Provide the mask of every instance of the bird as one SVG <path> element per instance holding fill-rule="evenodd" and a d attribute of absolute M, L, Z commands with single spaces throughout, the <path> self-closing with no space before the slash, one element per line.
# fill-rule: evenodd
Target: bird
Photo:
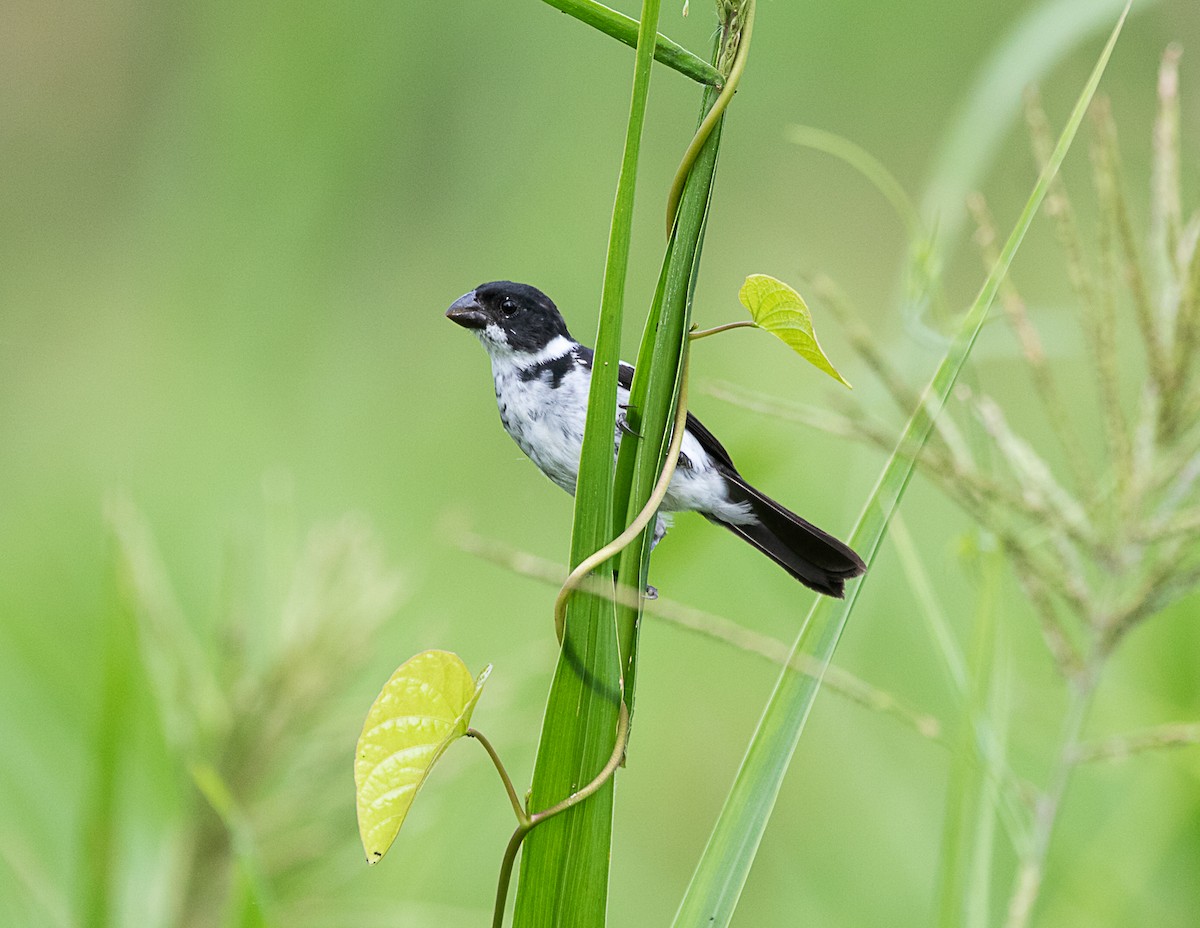
<path fill-rule="evenodd" d="M 573 338 L 556 304 L 537 287 L 508 280 L 483 283 L 453 302 L 445 316 L 476 334 L 490 358 L 496 398 L 502 425 L 521 450 L 556 484 L 574 495 L 579 468 L 593 363 L 593 351 Z M 865 573 L 865 563 L 848 545 L 802 518 L 750 485 L 736 468 L 727 450 L 690 411 L 676 469 L 661 505 L 652 544 L 659 542 L 670 524 L 670 512 L 694 511 L 752 545 L 805 586 L 830 597 L 843 598 L 846 581 Z M 618 374 L 618 410 L 626 407 L 635 368 L 621 361 Z M 620 418 L 614 433 L 614 455 L 627 427 Z"/>

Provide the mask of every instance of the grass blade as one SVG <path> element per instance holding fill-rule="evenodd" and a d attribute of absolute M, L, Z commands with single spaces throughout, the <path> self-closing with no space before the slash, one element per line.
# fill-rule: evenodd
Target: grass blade
<path fill-rule="evenodd" d="M 976 78 L 950 131 L 943 139 L 932 168 L 920 211 L 927 220 L 936 217 L 940 240 L 952 248 L 966 217 L 962 205 L 999 154 L 1002 140 L 1020 114 L 1022 90 L 1038 81 L 1081 44 L 1103 30 L 1126 5 L 1122 0 L 1050 0 L 1037 5 L 1011 30 Z M 1152 9 L 1160 0 L 1139 0 L 1138 13 Z"/>
<path fill-rule="evenodd" d="M 993 681 L 1003 653 L 998 644 L 998 591 L 1003 565 L 1002 555 L 993 544 L 992 550 L 977 556 L 981 577 L 978 606 L 972 626 L 974 637 L 971 660 L 970 689 L 962 698 L 958 735 L 954 743 L 947 793 L 939 871 L 940 895 L 938 925 L 942 928 L 960 928 L 967 924 L 976 925 L 986 916 L 990 898 L 991 855 L 1000 796 L 1001 771 L 995 769 L 988 754 L 977 747 L 976 719 L 989 719 L 990 704 L 994 701 Z"/>
<path fill-rule="evenodd" d="M 629 120 L 610 233 L 586 427 L 577 486 L 571 553 L 572 568 L 609 542 L 613 517 L 613 436 L 615 428 L 618 362 L 637 170 L 660 4 L 659 0 L 644 0 L 638 39 Z M 536 812 L 554 805 L 595 776 L 612 753 L 620 702 L 618 683 L 620 676 L 613 601 L 578 592 L 568 600 L 565 636 L 546 710 L 531 791 L 530 810 Z M 536 926 L 604 926 L 607 896 L 612 819 L 613 786 L 611 780 L 591 798 L 533 829 L 524 843 L 513 924 L 521 928 Z"/>
<path fill-rule="evenodd" d="M 137 652 L 135 621 L 128 610 L 114 610 L 104 627 L 102 688 L 99 696 L 101 703 L 93 744 L 94 772 L 83 807 L 82 830 L 82 852 L 79 863 L 79 924 L 84 928 L 104 928 L 111 923 L 112 896 L 115 885 L 114 873 L 120 861 L 117 843 L 119 766 L 129 727 L 123 723 L 137 697 L 135 690 L 139 680 L 132 656 Z"/>
<path fill-rule="evenodd" d="M 682 928 L 723 928 L 729 924 L 778 796 L 779 790 L 820 686 L 820 681 L 785 670 L 779 679 L 673 922 Z M 1050 160 L 1043 171 L 1000 256 L 933 377 L 923 401 L 911 417 L 858 522 L 850 541 L 870 565 L 876 556 L 888 524 L 911 478 L 915 462 L 907 449 L 919 449 L 925 441 L 973 347 L 1001 283 L 1072 142 L 1100 80 L 1129 11 L 1127 4 L 1078 100 Z M 807 651 L 824 665 L 830 660 L 863 585 L 853 584 L 844 600 L 821 598 L 811 609 L 792 652 Z"/>

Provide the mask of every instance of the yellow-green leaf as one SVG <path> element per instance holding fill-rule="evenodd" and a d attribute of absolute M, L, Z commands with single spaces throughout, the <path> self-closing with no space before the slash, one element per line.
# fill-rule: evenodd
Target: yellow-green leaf
<path fill-rule="evenodd" d="M 748 276 L 739 293 L 739 299 L 749 311 L 755 325 L 777 336 L 813 365 L 846 386 L 851 386 L 834 367 L 822 350 L 813 329 L 810 311 L 800 294 L 786 284 L 768 275 L 756 274 Z"/>
<path fill-rule="evenodd" d="M 396 669 L 371 707 L 358 742 L 355 765 L 355 776 L 359 830 L 369 864 L 377 863 L 393 843 L 414 798 L 437 759 L 453 741 L 465 734 L 491 665 L 473 679 L 463 661 L 453 653 L 430 649 L 415 656 Z"/>

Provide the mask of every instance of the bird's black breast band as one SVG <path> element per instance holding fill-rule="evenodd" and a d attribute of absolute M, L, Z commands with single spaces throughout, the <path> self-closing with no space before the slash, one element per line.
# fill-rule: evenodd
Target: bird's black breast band
<path fill-rule="evenodd" d="M 556 389 L 560 386 L 563 379 L 577 364 L 574 352 L 567 352 L 561 356 L 543 361 L 520 370 L 519 377 L 522 382 L 529 382 L 541 379 L 547 374 L 551 389 Z"/>

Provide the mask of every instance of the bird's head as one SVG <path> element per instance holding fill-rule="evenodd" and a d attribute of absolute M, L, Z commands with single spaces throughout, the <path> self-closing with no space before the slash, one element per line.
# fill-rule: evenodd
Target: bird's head
<path fill-rule="evenodd" d="M 489 353 L 538 353 L 558 337 L 571 338 L 565 323 L 554 303 L 541 291 L 528 285 L 506 281 L 484 283 L 455 301 L 446 312 L 447 317 L 461 326 L 475 331 Z"/>

